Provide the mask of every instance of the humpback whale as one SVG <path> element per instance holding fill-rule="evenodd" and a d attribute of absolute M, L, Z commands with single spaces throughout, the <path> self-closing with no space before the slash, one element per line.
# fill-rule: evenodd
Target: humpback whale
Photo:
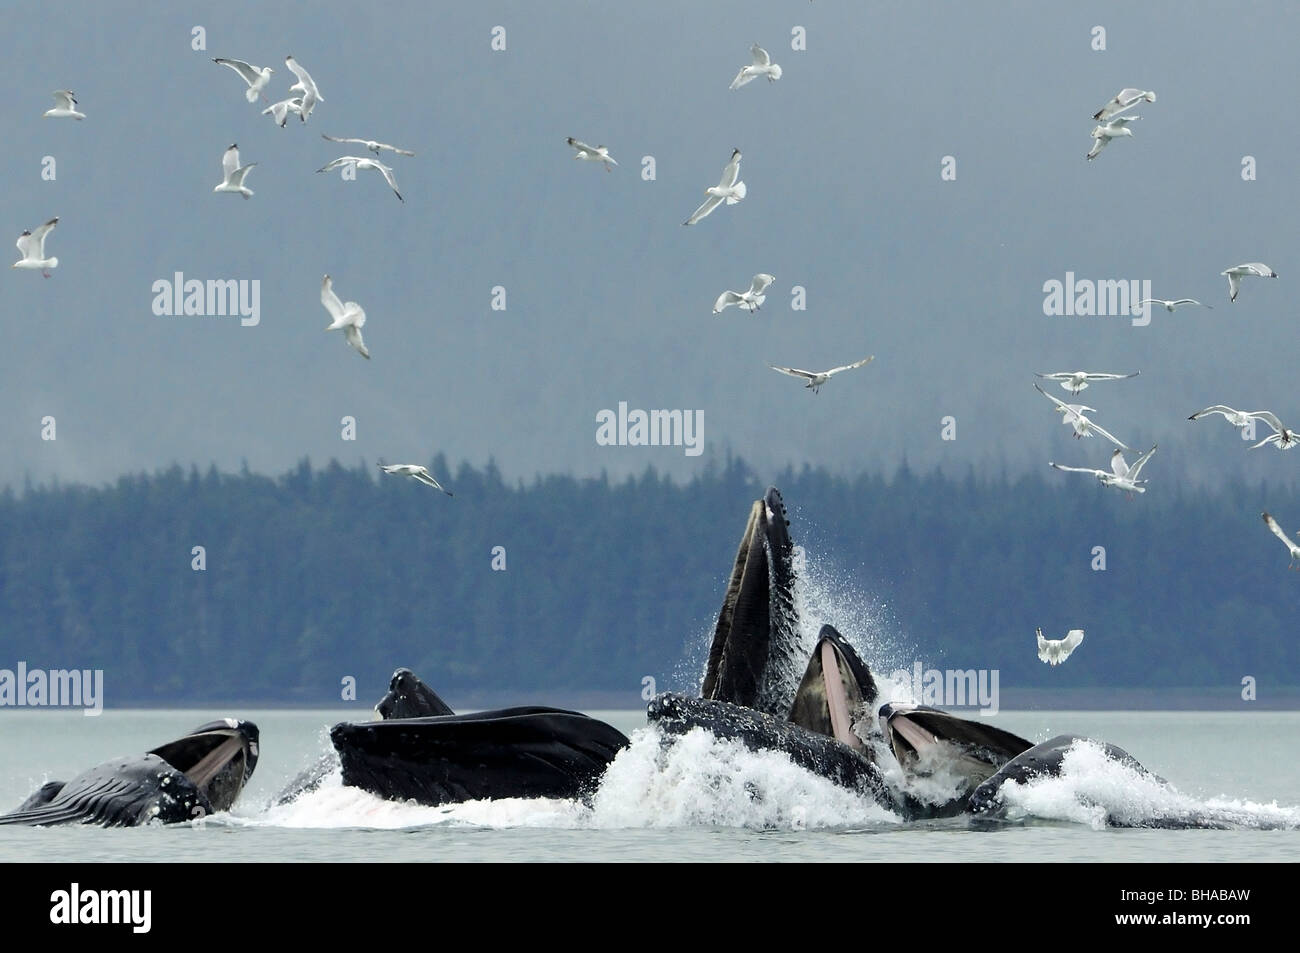
<path fill-rule="evenodd" d="M 12 813 L 0 815 L 0 825 L 48 825 L 72 823 L 98 824 L 109 827 L 182 822 L 229 809 L 243 790 L 257 763 L 259 734 L 255 723 L 228 718 L 207 723 L 174 741 L 159 746 L 143 755 L 111 760 L 86 771 L 67 782 L 48 781 Z"/>
<path fill-rule="evenodd" d="M 956 807 L 965 807 L 965 798 L 1012 760 L 1034 746 L 1030 741 L 982 722 L 960 718 L 936 708 L 888 702 L 879 709 L 879 721 L 881 732 L 905 775 L 910 778 L 941 774 L 954 783 Z"/>
<path fill-rule="evenodd" d="M 608 765 L 629 740 L 610 725 L 575 711 L 536 706 L 508 708 L 458 715 L 409 669 L 395 671 L 388 692 L 375 707 L 382 720 L 339 723 L 329 733 L 342 768 L 343 783 L 386 798 L 435 805 L 478 799 L 545 797 L 581 797 L 591 793 Z"/>

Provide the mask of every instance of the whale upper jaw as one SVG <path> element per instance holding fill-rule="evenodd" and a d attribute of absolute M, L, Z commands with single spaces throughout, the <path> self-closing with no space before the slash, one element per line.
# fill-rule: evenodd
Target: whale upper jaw
<path fill-rule="evenodd" d="M 158 756 L 189 779 L 206 797 L 214 812 L 228 810 L 234 803 L 253 773 L 259 754 L 259 731 L 255 723 L 228 718 L 204 724 L 177 740 L 152 749 L 149 753 Z"/>
<path fill-rule="evenodd" d="M 853 730 L 853 725 L 864 713 L 868 715 L 877 697 L 877 689 L 869 670 L 849 643 L 831 625 L 824 625 L 796 693 L 789 712 L 789 721 L 815 732 L 829 736 L 859 751 L 866 751 L 862 740 Z"/>
<path fill-rule="evenodd" d="M 769 488 L 762 499 L 754 502 L 739 546 L 715 629 L 701 691 L 702 697 L 727 702 L 783 716 L 791 703 L 788 686 L 804 659 L 799 658 L 797 617 L 793 605 L 793 551 L 784 503 L 777 488 Z"/>
<path fill-rule="evenodd" d="M 380 719 L 386 720 L 455 714 L 453 710 L 430 688 L 409 669 L 399 668 L 394 673 L 390 681 L 389 691 L 374 708 Z"/>

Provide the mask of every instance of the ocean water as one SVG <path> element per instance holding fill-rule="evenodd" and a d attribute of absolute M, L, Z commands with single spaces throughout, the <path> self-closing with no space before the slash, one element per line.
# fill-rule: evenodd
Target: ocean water
<path fill-rule="evenodd" d="M 1167 790 L 1090 751 L 1078 751 L 1061 777 L 1025 787 L 1008 796 L 1015 817 L 1003 823 L 973 825 L 965 818 L 911 824 L 770 752 L 756 753 L 697 731 L 665 745 L 640 711 L 590 712 L 628 733 L 633 743 L 617 757 L 590 802 L 542 799 L 482 801 L 436 808 L 391 802 L 342 786 L 336 772 L 317 790 L 281 807 L 270 801 L 295 775 L 328 749 L 327 726 L 359 715 L 352 710 L 111 710 L 94 719 L 69 711 L 0 711 L 0 810 L 10 810 L 46 779 L 65 778 L 118 754 L 140 753 L 213 718 L 231 715 L 252 719 L 261 728 L 261 755 L 254 777 L 233 811 L 186 825 L 118 830 L 73 826 L 44 829 L 0 827 L 0 860 L 89 861 L 557 861 L 844 860 L 941 861 L 1283 861 L 1300 856 L 1300 761 L 1294 755 L 1300 712 L 1001 712 L 992 723 L 1038 742 L 1063 731 L 1104 739 L 1123 747 L 1173 786 Z M 1135 820 L 1188 807 L 1229 820 L 1242 829 L 1168 831 L 1107 828 L 1099 821 L 1106 811 Z"/>

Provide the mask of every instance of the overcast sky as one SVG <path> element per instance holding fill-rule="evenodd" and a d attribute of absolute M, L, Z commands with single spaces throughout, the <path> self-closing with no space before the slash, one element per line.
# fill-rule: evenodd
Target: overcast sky
<path fill-rule="evenodd" d="M 50 281 L 24 269 L 6 272 L 0 484 L 51 478 L 96 483 L 175 462 L 280 472 L 298 459 L 497 462 L 506 474 L 636 472 L 650 464 L 686 478 L 731 449 L 767 472 L 788 462 L 823 464 L 840 473 L 912 466 L 1046 471 L 1047 460 L 1102 467 L 1110 451 L 1098 438 L 1075 442 L 1032 386 L 1034 370 L 1141 371 L 1141 377 L 1085 391 L 1099 421 L 1134 447 L 1161 446 L 1146 475 L 1155 480 L 1291 479 L 1300 456 L 1252 452 L 1220 418 L 1189 424 L 1189 413 L 1216 401 L 1300 421 L 1296 309 L 1300 136 L 1291 98 L 1300 7 L 1289 3 L 889 4 L 826 1 L 419 3 L 46 3 L 41 15 L 5 29 L 1 219 L 12 236 L 59 215 L 46 249 L 61 260 Z M 1043 284 L 1072 272 L 1080 279 L 1148 279 L 1156 297 L 1197 297 L 1215 308 L 1156 312 L 1146 328 L 1125 317 L 1046 317 Z M 153 315 L 153 283 L 181 271 L 186 278 L 259 280 L 260 324 L 243 328 L 238 317 Z M 703 411 L 705 449 L 597 446 L 596 414 L 627 406 Z M 278 129 L 215 55 L 273 67 L 269 99 L 288 96 L 287 53 L 313 73 L 324 99 L 309 120 Z M 353 182 L 313 171 L 335 156 L 363 150 L 322 141 L 321 134 L 377 138 L 417 151 L 415 159 L 388 155 L 405 203 L 368 171 Z M 1124 86 L 1157 91 L 1134 132 L 1087 163 L 1093 112 Z M 366 310 L 367 362 L 326 326 L 318 289 L 323 272 Z M 736 147 L 749 196 L 689 228 L 681 227 Z M 710 314 L 714 298 L 762 271 L 777 277 L 761 312 Z M 875 361 L 811 393 L 766 364 L 822 369 L 875 354 Z M 223 149 L 237 141 L 255 197 L 215 194 Z M 754 41 L 768 49 L 784 77 L 727 89 Z M 1233 305 L 1221 270 L 1247 260 L 1271 264 L 1279 280 L 1247 280 Z M 566 135 L 609 146 L 620 167 L 570 161 Z M 55 88 L 75 89 L 86 121 L 42 119 Z M 356 417 L 357 440 L 340 439 L 343 416 Z M 40 439 L 44 416 L 57 419 L 57 440 Z M 944 416 L 956 417 L 956 441 L 940 439 Z M 956 158 L 956 181 L 941 180 L 943 156 Z M 506 311 L 491 310 L 493 286 L 506 288 Z M 807 310 L 791 310 L 793 287 L 806 288 Z M 1242 180 L 1243 156 L 1255 157 L 1257 180 Z M 193 26 L 205 27 L 206 50 L 191 49 Z M 1105 51 L 1093 51 L 1093 26 L 1105 27 Z M 41 179 L 44 156 L 56 160 L 56 180 Z M 495 26 L 505 27 L 505 51 L 490 48 Z"/>

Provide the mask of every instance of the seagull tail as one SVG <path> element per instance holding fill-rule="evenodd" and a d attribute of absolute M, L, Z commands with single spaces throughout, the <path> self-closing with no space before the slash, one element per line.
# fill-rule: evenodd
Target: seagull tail
<path fill-rule="evenodd" d="M 256 102 L 260 93 L 259 91 L 250 86 L 245 92 L 246 100 L 251 103 Z"/>
<path fill-rule="evenodd" d="M 50 269 L 57 268 L 59 261 L 57 257 L 51 257 L 46 266 L 46 270 Z"/>
<path fill-rule="evenodd" d="M 782 68 L 777 64 L 772 64 L 770 76 L 772 80 L 779 80 L 782 76 Z"/>
<path fill-rule="evenodd" d="M 736 182 L 735 189 L 735 194 L 727 198 L 727 204 L 735 204 L 747 195 L 747 188 L 744 181 Z"/>

